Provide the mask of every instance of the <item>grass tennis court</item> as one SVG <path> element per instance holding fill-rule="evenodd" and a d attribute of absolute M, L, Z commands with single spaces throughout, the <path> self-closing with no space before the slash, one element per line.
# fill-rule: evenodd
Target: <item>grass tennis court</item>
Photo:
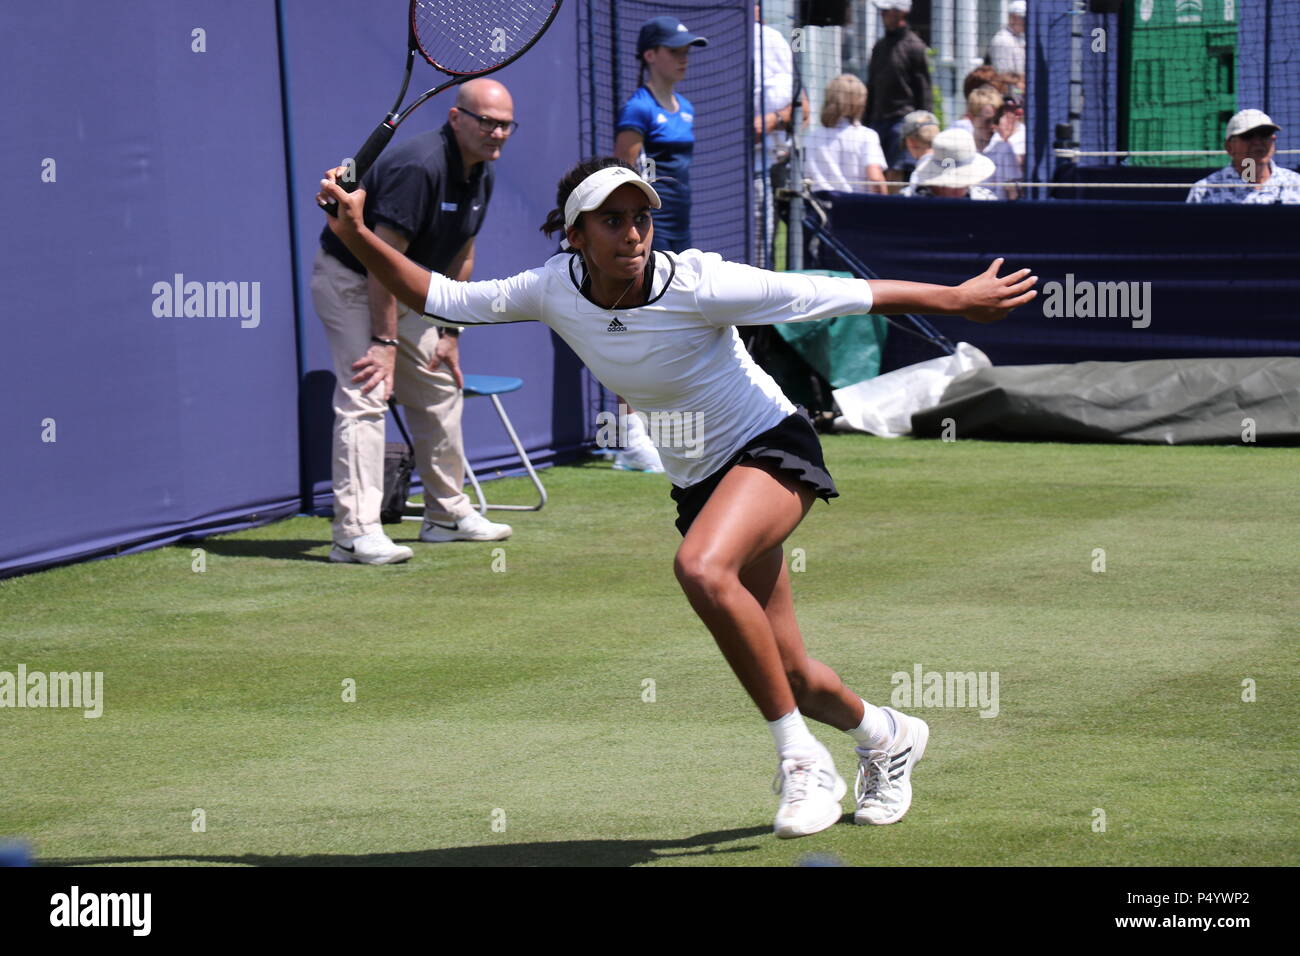
<path fill-rule="evenodd" d="M 1297 865 L 1300 829 L 1292 793 L 1297 774 L 1300 450 L 1247 447 L 1139 447 L 887 440 L 834 436 L 823 440 L 843 497 L 813 510 L 786 548 L 802 548 L 806 569 L 793 580 L 808 647 L 872 702 L 888 704 L 894 672 L 997 672 L 998 716 L 982 719 L 976 708 L 912 708 L 933 731 L 907 819 L 889 828 L 842 824 L 803 840 L 774 839 L 771 736 L 672 579 L 673 513 L 664 477 L 615 473 L 594 462 L 544 472 L 551 502 L 540 514 L 507 517 L 516 534 L 494 558 L 495 544 L 420 545 L 406 566 L 327 565 L 328 519 L 298 518 L 257 530 L 0 582 L 0 669 L 103 671 L 103 717 L 56 709 L 0 711 L 0 757 L 6 772 L 0 836 L 26 836 L 42 861 L 72 863 L 782 865 L 825 852 L 853 865 Z M 852 787 L 848 736 L 814 724 Z M 495 500 L 527 500 L 526 484 L 514 478 L 488 486 Z M 206 572 L 192 572 L 192 547 L 206 548 Z M 401 544 L 416 538 L 414 523 L 390 531 Z M 207 832 L 192 832 L 194 809 L 204 810 Z M 343 680 L 356 681 L 356 702 L 343 702 Z M 1241 700 L 1249 678 L 1258 699 Z"/>

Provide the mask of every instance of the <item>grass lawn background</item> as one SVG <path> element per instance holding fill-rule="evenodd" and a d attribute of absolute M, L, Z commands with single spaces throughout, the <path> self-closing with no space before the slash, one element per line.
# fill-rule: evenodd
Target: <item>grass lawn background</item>
<path fill-rule="evenodd" d="M 409 564 L 379 568 L 327 564 L 329 521 L 302 517 L 242 533 L 0 581 L 0 669 L 104 671 L 104 716 L 90 720 L 73 710 L 0 710 L 0 760 L 6 769 L 0 835 L 27 838 L 43 861 L 73 863 L 785 865 L 815 851 L 855 864 L 1295 865 L 1300 862 L 1300 815 L 1297 811 L 1300 450 L 1247 447 L 1154 447 L 918 441 L 836 436 L 823 439 L 842 498 L 817 505 L 786 546 L 802 549 L 806 569 L 792 578 L 808 647 L 872 702 L 889 704 L 894 671 L 997 671 L 1000 713 L 984 720 L 975 708 L 916 710 L 933 730 L 908 817 L 890 828 L 841 824 L 810 838 L 783 842 L 772 837 L 774 752 L 768 731 L 678 589 L 670 569 L 677 538 L 664 476 L 616 473 L 598 461 L 543 472 L 551 501 L 541 513 L 505 515 L 516 535 L 504 544 L 420 545 Z M 855 766 L 848 736 L 814 724 L 851 786 Z M 527 483 L 512 478 L 487 485 L 490 500 L 528 500 Z M 397 541 L 413 541 L 418 524 L 389 528 Z M 192 548 L 206 549 L 206 572 L 192 572 Z M 191 830 L 193 809 L 206 811 L 206 833 Z M 1256 681 L 1256 702 L 1242 702 L 1244 679 Z M 356 703 L 341 700 L 347 678 L 356 681 Z M 1105 573 L 1093 572 L 1096 548 L 1105 549 Z M 642 701 L 644 680 L 654 680 L 655 702 Z"/>

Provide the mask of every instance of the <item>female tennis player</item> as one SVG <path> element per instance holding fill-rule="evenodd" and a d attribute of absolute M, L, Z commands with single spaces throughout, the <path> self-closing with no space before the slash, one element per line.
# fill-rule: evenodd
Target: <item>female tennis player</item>
<path fill-rule="evenodd" d="M 603 384 L 647 412 L 702 425 L 702 431 L 679 443 L 660 433 L 660 447 L 684 539 L 675 558 L 675 573 L 687 598 L 772 730 L 778 755 L 780 803 L 774 826 L 779 837 L 797 837 L 821 831 L 839 820 L 845 786 L 828 751 L 807 729 L 805 715 L 851 735 L 859 758 L 855 823 L 894 824 L 911 806 L 911 769 L 924 754 L 929 731 L 925 721 L 866 702 L 848 689 L 830 667 L 809 657 L 797 623 L 782 545 L 816 500 L 838 496 L 813 427 L 741 346 L 735 327 L 870 313 L 962 314 L 977 322 L 994 322 L 1036 295 L 1027 268 L 999 278 L 1000 259 L 959 286 L 812 276 L 762 271 L 693 249 L 680 254 L 654 252 L 652 210 L 661 206 L 656 190 L 623 161 L 607 158 L 581 163 L 562 178 L 544 232 L 564 231 L 572 250 L 552 257 L 543 266 L 497 281 L 458 282 L 428 272 L 377 238 L 363 223 L 364 189 L 348 195 L 334 183 L 346 166 L 327 172 L 319 199 L 336 199 L 340 214 L 328 224 L 377 279 L 430 321 L 469 325 L 536 320 L 549 325 L 572 347 Z"/>

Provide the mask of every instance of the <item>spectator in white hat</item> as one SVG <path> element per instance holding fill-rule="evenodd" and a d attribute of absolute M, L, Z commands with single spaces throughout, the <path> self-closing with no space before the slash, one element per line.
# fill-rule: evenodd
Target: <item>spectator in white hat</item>
<path fill-rule="evenodd" d="M 1008 6 L 1008 22 L 991 39 L 988 54 L 988 62 L 1000 73 L 1013 72 L 1023 74 L 1025 70 L 1025 27 L 1026 5 L 1025 0 L 1013 0 Z"/>
<path fill-rule="evenodd" d="M 972 135 L 967 130 L 954 128 L 942 132 L 934 137 L 931 153 L 921 159 L 907 187 L 902 191 L 902 195 L 948 198 L 968 198 L 974 200 L 995 200 L 999 198 L 989 189 L 980 185 L 995 172 L 995 163 L 977 150 Z"/>
<path fill-rule="evenodd" d="M 1276 134 L 1281 128 L 1265 113 L 1255 109 L 1246 109 L 1237 113 L 1230 119 L 1226 129 L 1225 149 L 1232 160 L 1230 164 L 1194 184 L 1187 197 L 1188 203 L 1300 204 L 1300 174 L 1275 164 Z"/>

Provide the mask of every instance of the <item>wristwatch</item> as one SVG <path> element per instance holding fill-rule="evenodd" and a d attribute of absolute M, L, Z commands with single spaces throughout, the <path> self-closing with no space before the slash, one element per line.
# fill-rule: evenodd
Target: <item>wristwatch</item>
<path fill-rule="evenodd" d="M 370 341 L 374 343 L 396 348 L 399 344 L 398 340 L 394 339 L 388 339 L 376 336 L 371 336 Z"/>

